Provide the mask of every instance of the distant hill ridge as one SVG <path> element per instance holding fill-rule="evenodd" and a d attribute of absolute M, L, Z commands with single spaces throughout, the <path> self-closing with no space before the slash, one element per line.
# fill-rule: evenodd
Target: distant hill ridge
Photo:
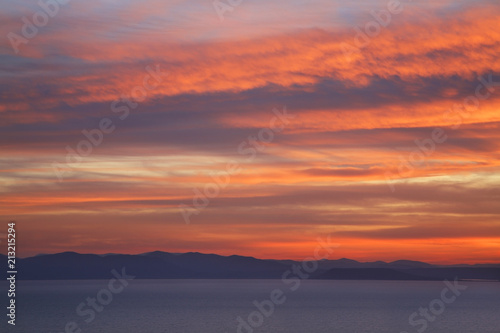
<path fill-rule="evenodd" d="M 108 279 L 111 275 L 111 270 L 125 268 L 127 273 L 141 279 L 281 279 L 284 273 L 294 265 L 302 265 L 301 261 L 262 259 L 237 255 L 225 256 L 195 252 L 183 253 L 172 253 L 155 251 L 136 255 L 120 254 L 81 254 L 74 252 L 66 252 L 54 254 L 47 254 L 16 260 L 18 273 L 16 278 L 28 280 L 91 279 Z M 380 261 L 362 263 L 351 259 L 343 259 L 318 261 L 318 268 L 308 275 L 310 279 L 375 280 L 429 280 L 460 279 L 500 281 L 500 264 L 452 265 L 433 265 L 419 261 L 401 260 L 387 263 Z M 6 256 L 0 254 L 0 261 L 8 262 Z M 6 269 L 0 273 L 1 278 L 6 278 Z"/>

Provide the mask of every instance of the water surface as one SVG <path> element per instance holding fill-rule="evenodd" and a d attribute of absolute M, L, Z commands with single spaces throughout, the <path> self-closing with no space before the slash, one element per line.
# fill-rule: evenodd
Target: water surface
<path fill-rule="evenodd" d="M 441 297 L 441 293 L 445 285 L 441 282 L 385 281 L 334 281 L 304 280 L 294 292 L 280 280 L 133 280 L 121 293 L 113 294 L 111 302 L 103 307 L 101 312 L 94 311 L 95 317 L 89 324 L 90 315 L 79 316 L 76 311 L 77 307 L 89 297 L 94 299 L 100 290 L 108 288 L 108 280 L 91 280 L 87 281 L 18 281 L 17 308 L 17 323 L 15 329 L 7 327 L 7 332 L 38 333 L 63 333 L 68 322 L 74 322 L 83 333 L 213 333 L 238 332 L 238 317 L 253 323 L 255 327 L 240 328 L 239 332 L 244 332 L 329 333 L 418 332 L 417 328 L 423 329 L 422 323 L 414 327 L 409 324 L 409 316 L 421 307 L 429 307 L 430 302 Z M 467 289 L 430 322 L 423 332 L 448 333 L 500 333 L 500 282 L 466 282 Z M 272 291 L 278 289 L 284 294 L 278 299 L 285 302 L 275 305 L 273 313 L 266 316 L 259 313 L 253 302 L 270 300 Z M 92 309 L 87 305 L 79 310 Z M 262 324 L 256 326 L 261 316 Z M 7 326 L 3 321 L 2 327 Z"/>

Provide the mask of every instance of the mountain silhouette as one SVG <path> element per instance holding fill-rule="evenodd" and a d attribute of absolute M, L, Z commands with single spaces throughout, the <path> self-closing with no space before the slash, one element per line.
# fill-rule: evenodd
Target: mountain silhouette
<path fill-rule="evenodd" d="M 127 273 L 139 279 L 281 279 L 284 273 L 295 265 L 301 266 L 303 262 L 291 260 L 273 260 L 234 255 L 226 256 L 194 252 L 184 253 L 172 253 L 157 251 L 137 255 L 117 254 L 100 255 L 69 252 L 39 255 L 22 259 L 16 257 L 17 278 L 23 280 L 93 279 L 106 279 L 111 277 L 111 270 L 125 268 Z M 456 265 L 433 265 L 419 261 L 400 260 L 388 263 L 381 261 L 363 263 L 350 259 L 343 258 L 336 260 L 321 260 L 317 262 L 317 269 L 309 274 L 309 279 L 376 280 L 438 280 L 451 279 L 500 281 L 500 264 Z M 8 258 L 0 254 L 0 260 L 6 263 Z M 1 278 L 6 278 L 6 269 L 0 273 Z"/>

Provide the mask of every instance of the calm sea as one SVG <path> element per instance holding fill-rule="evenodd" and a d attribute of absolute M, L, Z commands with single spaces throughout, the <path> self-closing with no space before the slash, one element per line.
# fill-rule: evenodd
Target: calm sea
<path fill-rule="evenodd" d="M 302 281 L 300 285 L 287 285 L 279 280 L 132 280 L 120 293 L 118 284 L 111 285 L 116 293 L 110 292 L 107 279 L 86 281 L 17 281 L 17 314 L 15 327 L 6 324 L 6 314 L 2 314 L 1 332 L 40 333 L 80 332 L 99 333 L 190 333 L 261 332 L 312 333 L 318 332 L 355 333 L 415 332 L 458 333 L 500 333 L 500 283 L 476 282 L 460 283 L 467 286 L 458 297 L 450 291 L 444 291 L 445 303 L 443 297 L 444 282 L 361 281 Z M 413 326 L 408 322 L 413 313 Z M 420 309 L 427 312 L 423 314 L 418 313 Z M 3 291 L 7 285 L 1 284 Z M 96 302 L 92 308 L 92 299 Z"/>

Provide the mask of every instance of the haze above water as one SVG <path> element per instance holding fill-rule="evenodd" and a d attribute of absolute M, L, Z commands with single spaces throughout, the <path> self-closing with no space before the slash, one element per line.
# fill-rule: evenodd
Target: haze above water
<path fill-rule="evenodd" d="M 283 304 L 277 305 L 272 315 L 265 317 L 262 326 L 254 328 L 252 332 L 320 333 L 324 332 L 351 333 L 417 332 L 422 326 L 412 327 L 409 323 L 408 317 L 421 307 L 428 307 L 432 300 L 439 299 L 445 285 L 441 282 L 387 281 L 302 281 L 300 286 L 295 292 L 280 280 L 134 280 L 120 293 L 113 295 L 113 300 L 89 323 L 84 322 L 90 317 L 76 315 L 76 307 L 88 297 L 96 297 L 97 293 L 108 285 L 108 280 L 87 281 L 18 281 L 18 314 L 15 332 L 24 333 L 40 332 L 55 333 L 65 332 L 65 324 L 74 320 L 83 332 L 102 333 L 214 333 L 237 332 L 239 316 L 247 320 L 249 315 L 257 309 L 252 302 L 269 300 L 271 291 L 275 289 L 282 290 L 286 299 Z M 468 288 L 435 319 L 424 331 L 431 333 L 500 333 L 500 284 L 493 282 L 467 282 Z M 246 333 L 251 331 L 241 329 Z"/>

